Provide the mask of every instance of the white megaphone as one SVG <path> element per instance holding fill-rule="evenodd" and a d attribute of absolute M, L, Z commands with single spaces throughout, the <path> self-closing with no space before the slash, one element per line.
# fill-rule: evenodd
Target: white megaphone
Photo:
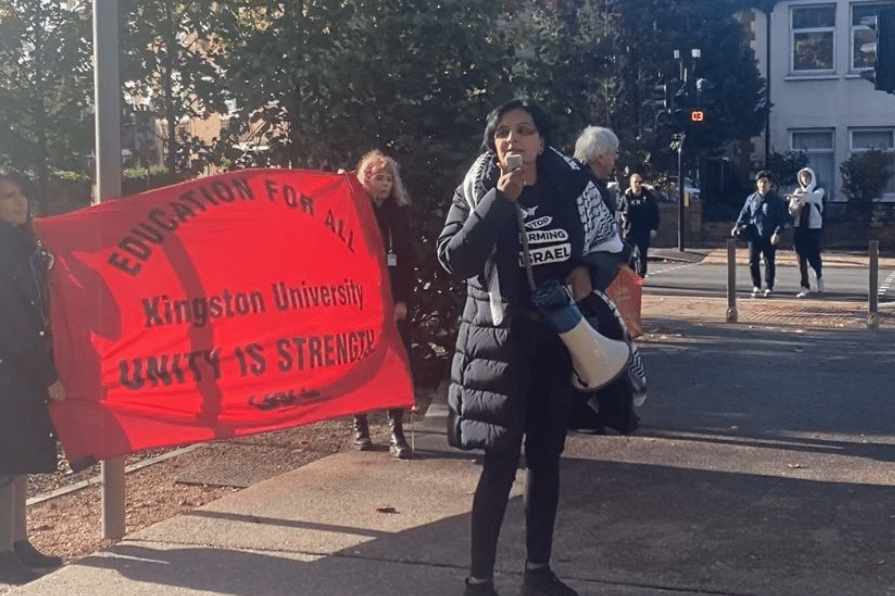
<path fill-rule="evenodd" d="M 571 298 L 567 290 L 556 280 L 547 280 L 540 285 L 532 295 L 532 300 L 539 312 L 558 334 L 568 349 L 572 359 L 573 368 L 572 383 L 575 388 L 582 391 L 593 391 L 604 387 L 615 380 L 625 370 L 631 356 L 631 349 L 627 342 L 609 339 L 596 331 L 582 314 Z"/>
<path fill-rule="evenodd" d="M 559 334 L 568 349 L 572 359 L 573 369 L 572 381 L 575 388 L 581 391 L 594 391 L 612 383 L 627 367 L 631 354 L 630 346 L 624 341 L 610 339 L 597 332 L 583 316 L 578 324 L 567 332 Z"/>

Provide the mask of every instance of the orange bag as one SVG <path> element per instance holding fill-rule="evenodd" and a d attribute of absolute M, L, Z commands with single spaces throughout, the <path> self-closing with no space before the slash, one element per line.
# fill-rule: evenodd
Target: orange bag
<path fill-rule="evenodd" d="M 626 264 L 621 264 L 615 277 L 606 290 L 606 294 L 615 304 L 619 311 L 632 339 L 642 336 L 643 332 L 641 317 L 641 307 L 643 279 L 638 275 Z"/>

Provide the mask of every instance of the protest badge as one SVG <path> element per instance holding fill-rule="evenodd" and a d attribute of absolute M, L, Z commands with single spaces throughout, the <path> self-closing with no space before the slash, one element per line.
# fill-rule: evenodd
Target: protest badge
<path fill-rule="evenodd" d="M 368 197 L 353 174 L 271 169 L 234 172 L 156 190 L 37 221 L 38 235 L 55 260 L 51 273 L 51 320 L 55 360 L 68 398 L 51 406 L 51 415 L 69 460 L 112 458 L 142 450 L 208 441 L 288 428 L 354 413 L 413 405 L 413 390 L 406 353 L 395 326 L 383 246 Z"/>

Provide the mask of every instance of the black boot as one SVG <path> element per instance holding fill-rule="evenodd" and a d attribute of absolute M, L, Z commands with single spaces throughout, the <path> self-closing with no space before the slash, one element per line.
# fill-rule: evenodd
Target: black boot
<path fill-rule="evenodd" d="M 33 569 L 44 568 L 54 568 L 62 566 L 63 562 L 61 557 L 46 555 L 40 552 L 26 539 L 17 541 L 13 545 L 15 554 L 21 563 Z"/>
<path fill-rule="evenodd" d="M 357 450 L 365 451 L 369 451 L 373 450 L 373 444 L 370 437 L 367 416 L 365 415 L 356 415 L 353 422 L 355 446 Z"/>
<path fill-rule="evenodd" d="M 40 575 L 20 562 L 12 550 L 7 552 L 0 552 L 0 582 L 16 585 L 21 585 L 37 579 Z"/>
<path fill-rule="evenodd" d="M 403 433 L 403 409 L 393 409 L 388 411 L 388 419 L 391 436 L 390 446 L 390 450 L 394 455 L 400 459 L 407 459 L 411 457 L 412 451 L 410 447 L 407 443 Z"/>

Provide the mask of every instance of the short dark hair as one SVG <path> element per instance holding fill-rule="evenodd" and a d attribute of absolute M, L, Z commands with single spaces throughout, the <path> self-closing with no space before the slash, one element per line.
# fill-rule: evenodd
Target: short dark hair
<path fill-rule="evenodd" d="M 773 183 L 773 178 L 771 172 L 767 170 L 761 170 L 756 174 L 755 179 L 757 181 L 762 178 L 766 178 L 769 182 Z"/>
<path fill-rule="evenodd" d="M 524 99 L 514 99 L 492 110 L 486 120 L 486 126 L 483 137 L 482 150 L 496 152 L 494 140 L 498 124 L 502 116 L 511 110 L 520 109 L 527 112 L 531 115 L 536 128 L 540 136 L 544 141 L 545 146 L 551 146 L 551 124 L 549 116 L 537 105 Z"/>
<path fill-rule="evenodd" d="M 28 179 L 23 175 L 17 171 L 0 167 L 0 181 L 7 181 L 16 184 L 22 191 L 24 193 L 28 194 L 30 190 L 30 184 Z"/>

